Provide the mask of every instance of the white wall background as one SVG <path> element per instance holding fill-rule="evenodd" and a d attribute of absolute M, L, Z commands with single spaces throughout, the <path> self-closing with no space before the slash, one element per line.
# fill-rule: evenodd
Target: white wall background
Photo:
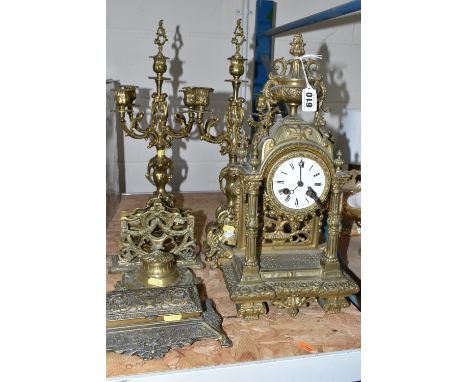
<path fill-rule="evenodd" d="M 123 84 L 131 84 L 141 87 L 136 104 L 149 106 L 149 96 L 154 90 L 154 81 L 147 77 L 153 75 L 151 55 L 155 54 L 156 48 L 153 42 L 159 19 L 163 19 L 169 40 L 162 51 L 169 58 L 167 76 L 177 81 L 165 83 L 163 90 L 170 96 L 170 107 L 176 108 L 180 105 L 179 90 L 184 86 L 208 86 L 215 89 L 211 105 L 221 118 L 232 86 L 224 80 L 229 78 L 227 57 L 233 54 L 233 46 L 230 42 L 237 18 L 242 17 L 247 40 L 243 55 L 251 62 L 253 58 L 255 11 L 256 2 L 252 0 L 202 0 L 194 1 L 172 0 L 107 0 L 107 77 Z M 356 14 L 302 29 L 307 53 L 324 54 L 322 72 L 327 74 L 328 93 L 327 100 L 331 111 L 326 117 L 329 128 L 334 128 L 338 146 L 343 150 L 345 160 L 360 164 L 360 15 Z M 174 191 L 218 191 L 218 173 L 228 160 L 220 156 L 218 146 L 200 141 L 195 134 L 189 139 L 175 141 L 172 154 L 175 166 Z M 126 137 L 124 143 L 126 193 L 152 192 L 154 187 L 145 179 L 146 167 L 149 159 L 155 154 L 153 150 L 147 150 L 147 142 Z M 276 0 L 276 26 L 292 21 L 346 2 L 344 1 Z M 287 57 L 292 34 L 288 33 L 275 38 L 274 57 Z M 251 96 L 252 66 L 245 74 L 250 83 L 244 86 L 241 94 L 250 102 Z M 173 44 L 177 28 L 183 43 L 177 54 Z M 172 108 L 170 118 L 174 115 Z"/>

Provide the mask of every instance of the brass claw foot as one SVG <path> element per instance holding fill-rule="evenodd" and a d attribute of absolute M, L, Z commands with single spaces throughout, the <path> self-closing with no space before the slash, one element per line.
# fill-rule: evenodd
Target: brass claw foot
<path fill-rule="evenodd" d="M 286 309 L 291 317 L 294 318 L 296 317 L 301 307 L 309 305 L 311 301 L 315 301 L 315 297 L 305 297 L 291 296 L 281 300 L 273 301 L 273 305 L 274 305 L 281 309 Z"/>
<path fill-rule="evenodd" d="M 238 315 L 240 317 L 247 321 L 258 320 L 260 315 L 267 313 L 266 303 L 262 302 L 255 302 L 257 303 L 252 303 L 236 304 Z"/>
<path fill-rule="evenodd" d="M 287 310 L 289 311 L 288 312 L 291 317 L 294 318 L 296 317 L 299 311 L 299 309 L 297 308 L 291 308 Z"/>
<path fill-rule="evenodd" d="M 350 303 L 346 298 L 342 297 L 332 297 L 328 298 L 318 298 L 318 301 L 321 306 L 325 311 L 328 314 L 335 314 L 340 313 L 341 309 L 347 307 L 351 304 Z"/>

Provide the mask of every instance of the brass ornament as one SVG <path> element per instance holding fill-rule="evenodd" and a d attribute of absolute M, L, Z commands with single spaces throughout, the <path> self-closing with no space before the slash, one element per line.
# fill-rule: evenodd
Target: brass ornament
<path fill-rule="evenodd" d="M 190 132 L 195 122 L 198 126 L 200 136 L 202 140 L 221 145 L 220 151 L 222 155 L 228 155 L 230 163 L 242 163 L 247 155 L 248 139 L 242 125 L 243 125 L 245 111 L 243 107 L 245 99 L 239 96 L 240 85 L 244 82 L 240 79 L 243 75 L 245 71 L 244 67 L 246 59 L 240 54 L 240 46 L 245 42 L 245 38 L 241 23 L 241 18 L 237 22 L 233 37 L 231 41 L 235 46 L 236 51 L 233 56 L 227 58 L 230 62 L 229 71 L 233 78 L 228 80 L 232 84 L 233 94 L 229 99 L 229 104 L 225 113 L 226 121 L 226 129 L 217 136 L 213 133 L 219 122 L 219 118 L 215 115 L 213 111 L 207 109 L 209 102 L 209 94 L 214 90 L 209 88 L 191 87 L 186 87 L 182 89 L 185 108 L 176 114 L 176 120 Z"/>
<path fill-rule="evenodd" d="M 185 108 L 176 113 L 176 119 L 181 126 L 183 126 L 183 131 L 191 132 L 194 124 L 198 125 L 198 130 L 200 134 L 201 140 L 220 145 L 220 153 L 224 155 L 228 154 L 230 163 L 243 162 L 247 154 L 248 140 L 247 136 L 242 127 L 245 112 L 243 106 L 245 99 L 239 96 L 239 90 L 242 82 L 241 77 L 244 73 L 244 65 L 246 60 L 240 53 L 240 46 L 246 40 L 239 19 L 231 42 L 236 46 L 236 51 L 234 55 L 228 58 L 230 61 L 229 71 L 234 79 L 226 80 L 232 83 L 233 91 L 233 95 L 229 99 L 229 103 L 226 113 L 226 130 L 219 134 L 215 134 L 215 130 L 219 123 L 219 119 L 212 110 L 208 110 L 209 102 L 209 96 L 213 89 L 200 87 L 184 87 L 181 91 L 184 93 L 183 100 Z"/>
<path fill-rule="evenodd" d="M 318 73 L 320 63 L 315 59 L 304 59 L 305 47 L 301 34 L 296 34 L 293 39 L 290 52 L 293 57 L 287 60 L 283 58 L 274 60 L 274 69 L 257 100 L 257 113 L 247 120 L 254 133 L 251 142 L 245 149 L 246 154 L 230 153 L 229 162 L 220 174 L 220 187 L 228 201 L 217 209 L 215 220 L 207 226 L 204 252 L 206 259 L 222 270 L 231 299 L 236 305 L 239 316 L 247 320 L 257 319 L 268 311 L 267 306 L 271 304 L 287 310 L 292 317 L 296 316 L 301 308 L 315 302 L 319 303 L 327 313 L 336 313 L 350 304 L 345 298 L 360 291 L 357 285 L 342 269 L 337 256 L 337 248 L 341 218 L 340 202 L 343 188 L 350 176 L 343 168 L 344 164 L 340 153 L 334 156 L 334 140 L 330 132 L 326 129 L 323 114 L 328 109 L 323 105 L 327 90 L 322 75 Z M 309 158 L 323 168 L 325 183 L 321 197 L 315 199 L 310 208 L 292 209 L 278 202 L 272 187 L 274 173 L 283 162 Z M 318 107 L 312 123 L 304 122 L 296 112 L 302 101 L 302 91 L 306 86 L 304 71 L 310 85 L 317 91 Z M 227 118 L 226 133 L 236 131 L 237 136 L 242 136 L 244 113 L 236 112 L 239 117 L 235 124 Z M 282 120 L 278 118 L 280 102 L 287 105 L 290 114 Z M 237 94 L 235 84 L 238 78 L 233 77 L 233 95 L 229 99 L 228 116 Z M 244 41 L 233 39 L 236 43 L 236 53 L 228 60 L 240 62 L 239 44 Z M 325 215 L 327 215 L 328 235 L 326 242 L 321 239 Z M 316 197 L 311 182 L 308 195 Z M 296 184 L 302 188 L 304 182 L 300 181 Z"/>
<path fill-rule="evenodd" d="M 343 207 L 342 213 L 343 217 L 341 230 L 341 234 L 349 236 L 360 235 L 361 225 L 361 208 L 350 204 L 349 200 L 353 195 L 361 192 L 361 171 L 356 169 L 349 170 L 351 177 L 348 181 L 343 187 L 343 192 L 344 194 L 342 203 Z"/>
<path fill-rule="evenodd" d="M 188 265 L 197 264 L 196 248 L 193 236 L 194 218 L 190 211 L 183 210 L 165 205 L 160 198 L 154 197 L 148 201 L 146 208 L 136 209 L 130 213 L 123 212 L 121 218 L 121 233 L 118 260 L 118 267 L 127 267 L 122 280 L 121 285 L 132 289 L 156 286 L 160 287 L 179 284 L 191 284 L 195 280 L 190 271 L 177 265 Z M 176 256 L 178 260 L 176 265 Z"/>
<path fill-rule="evenodd" d="M 133 110 L 137 87 L 128 85 L 115 89 L 115 100 L 120 126 L 129 137 L 149 140 L 148 148 L 156 147 L 156 155 L 149 161 L 146 176 L 156 189 L 145 207 L 121 214 L 121 230 L 118 256 L 114 257 L 110 272 L 123 272 L 122 279 L 116 285 L 116 290 L 107 294 L 107 349 L 125 354 L 137 355 L 145 359 L 160 358 L 172 348 L 185 346 L 203 338 L 217 338 L 223 347 L 232 345 L 224 333 L 221 326 L 221 318 L 214 310 L 210 301 L 206 301 L 206 310 L 202 309 L 197 287 L 201 280 L 193 275 L 189 268 L 203 268 L 204 264 L 196 252 L 194 237 L 194 217 L 190 210 L 176 208 L 174 201 L 174 196 L 166 190 L 166 185 L 171 181 L 173 174 L 173 161 L 164 154 L 171 145 L 172 140 L 188 137 L 195 122 L 200 126 L 209 103 L 209 94 L 214 90 L 209 88 L 185 88 L 184 103 L 190 109 L 188 122 L 178 114 L 176 120 L 180 126 L 175 129 L 168 124 L 168 113 L 167 94 L 161 92 L 168 59 L 162 52 L 164 44 L 169 41 L 161 19 L 154 42 L 158 47 L 158 53 L 153 57 L 153 69 L 155 73 L 156 92 L 152 93 L 151 115 L 148 129 L 142 127 L 143 111 L 134 116 Z M 213 115 L 206 121 L 205 128 L 208 132 L 217 122 L 217 117 Z M 130 120 L 129 126 L 126 117 Z"/>
<path fill-rule="evenodd" d="M 107 350 L 127 355 L 136 355 L 146 360 L 161 358 L 171 349 L 187 346 L 196 341 L 210 338 L 218 340 L 222 347 L 229 347 L 233 345 L 227 337 L 221 327 L 221 317 L 215 312 L 211 300 L 206 300 L 206 307 L 202 306 L 196 286 L 177 286 L 179 287 L 153 288 L 138 290 L 113 291 L 107 294 L 106 304 L 107 326 Z"/>
<path fill-rule="evenodd" d="M 186 138 L 191 132 L 185 125 L 178 129 L 173 129 L 168 123 L 168 115 L 167 94 L 162 92 L 162 87 L 167 66 L 166 62 L 168 58 L 164 56 L 162 52 L 164 45 L 168 40 L 162 19 L 159 23 L 154 42 L 158 47 L 158 53 L 153 57 L 153 69 L 156 75 L 153 79 L 156 83 L 156 91 L 152 95 L 153 100 L 151 107 L 150 125 L 147 129 L 142 129 L 141 122 L 145 114 L 141 111 L 133 118 L 133 108 L 136 97 L 136 86 L 123 86 L 115 90 L 115 99 L 120 125 L 126 134 L 136 139 L 144 139 L 149 141 L 148 148 L 155 147 L 157 151 L 155 156 L 149 160 L 146 178 L 157 188 L 144 210 L 137 209 L 130 215 L 124 211 L 121 218 L 129 221 L 133 221 L 132 234 L 140 236 L 140 240 L 144 240 L 148 230 L 143 221 L 137 222 L 147 215 L 164 214 L 169 215 L 174 213 L 173 219 L 181 219 L 181 215 L 184 216 L 185 222 L 186 236 L 185 240 L 193 244 L 194 220 L 193 216 L 189 210 L 182 211 L 174 208 L 174 196 L 166 190 L 166 185 L 171 181 L 173 174 L 173 167 L 172 160 L 165 155 L 165 150 L 171 147 L 172 139 Z M 180 256 L 179 251 L 172 251 L 178 266 L 203 268 L 204 265 L 196 254 Z M 120 251 L 117 268 L 121 272 L 126 266 L 129 271 L 135 272 L 134 267 L 130 265 L 126 255 L 121 252 L 126 249 L 125 240 L 128 235 L 121 237 Z M 165 229 L 161 240 L 174 242 L 173 233 L 169 229 Z M 125 114 L 130 118 L 130 126 L 127 125 Z M 154 257 L 153 262 L 162 257 L 159 255 Z M 138 225 L 142 226 L 140 232 L 136 233 L 138 229 Z M 123 225 L 122 230 L 123 234 L 127 225 Z M 140 272 L 144 272 L 145 267 L 140 267 Z M 174 270 L 167 269 L 168 274 Z"/>
<path fill-rule="evenodd" d="M 226 113 L 226 130 L 222 132 L 218 141 L 208 140 L 202 136 L 202 140 L 221 144 L 221 155 L 229 155 L 229 165 L 222 170 L 219 177 L 220 186 L 227 199 L 227 204 L 218 208 L 216 214 L 216 222 L 208 225 L 206 229 L 206 240 L 203 246 L 203 250 L 207 259 L 231 258 L 232 253 L 223 243 L 227 242 L 231 244 L 235 242 L 240 229 L 237 218 L 240 212 L 240 193 L 243 187 L 243 173 L 236 169 L 236 165 L 245 163 L 248 152 L 248 138 L 243 126 L 245 115 L 244 105 L 245 99 L 239 96 L 239 90 L 242 83 L 241 77 L 245 71 L 245 59 L 240 52 L 241 45 L 246 41 L 240 19 L 238 18 L 231 43 L 235 46 L 235 53 L 227 59 L 231 62 L 228 69 L 233 79 L 225 80 L 232 83 L 233 94 L 229 98 Z"/>

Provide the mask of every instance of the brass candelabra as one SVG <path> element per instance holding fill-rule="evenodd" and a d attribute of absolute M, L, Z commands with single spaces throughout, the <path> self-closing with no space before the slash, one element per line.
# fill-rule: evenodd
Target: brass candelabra
<path fill-rule="evenodd" d="M 116 284 L 116 291 L 107 294 L 107 349 L 126 354 L 135 354 L 145 359 L 158 358 L 174 347 L 186 346 L 197 340 L 208 338 L 218 339 L 224 348 L 232 345 L 222 330 L 220 317 L 214 310 L 209 299 L 202 307 L 196 285 L 201 281 L 187 268 L 203 268 L 204 264 L 197 254 L 194 239 L 194 217 L 190 210 L 175 207 L 174 195 L 165 189 L 173 176 L 173 162 L 166 155 L 166 150 L 171 147 L 172 140 L 188 137 L 195 122 L 199 127 L 203 138 L 218 143 L 224 138 L 212 136 L 209 132 L 218 122 L 218 118 L 208 109 L 209 95 L 214 89 L 199 87 L 184 88 L 184 101 L 186 109 L 177 114 L 176 120 L 180 128 L 173 128 L 168 123 L 168 111 L 167 94 L 162 92 L 168 58 L 162 52 L 164 44 L 169 41 L 161 19 L 154 42 L 158 47 L 158 53 L 153 57 L 153 70 L 155 74 L 156 92 L 152 94 L 151 114 L 148 128 L 143 128 L 142 123 L 145 113 L 141 111 L 134 115 L 137 86 L 125 85 L 115 90 L 115 101 L 119 124 L 126 134 L 132 138 L 148 140 L 148 148 L 156 147 L 156 154 L 148 163 L 146 177 L 156 188 L 145 207 L 122 213 L 119 253 L 113 260 L 111 272 L 123 272 L 122 280 Z M 188 113 L 188 120 L 185 119 L 184 113 Z"/>
<path fill-rule="evenodd" d="M 240 52 L 241 45 L 246 41 L 240 18 L 236 26 L 231 42 L 235 47 L 235 52 L 230 58 L 229 72 L 233 78 L 228 80 L 232 84 L 233 94 L 229 98 L 229 102 L 225 115 L 227 129 L 216 135 L 219 119 L 212 110 L 208 109 L 213 88 L 185 86 L 182 90 L 184 107 L 176 113 L 175 119 L 179 128 L 175 129 L 168 124 L 168 114 L 167 95 L 161 91 L 167 66 L 167 59 L 162 52 L 163 47 L 168 39 L 161 20 L 154 43 L 158 46 L 158 52 L 154 57 L 153 69 L 155 73 L 156 92 L 152 94 L 151 118 L 149 128 L 143 128 L 141 123 L 145 112 L 134 113 L 134 103 L 136 99 L 136 86 L 127 85 L 115 90 L 115 99 L 120 125 L 127 135 L 136 139 L 144 139 L 149 141 L 148 148 L 155 147 L 158 153 L 149 161 L 146 177 L 157 188 L 147 206 L 147 210 L 136 210 L 130 214 L 123 213 L 121 245 L 118 262 L 114 266 L 115 271 L 134 270 L 137 265 L 149 281 L 145 284 L 165 286 L 174 281 L 177 272 L 171 258 L 174 253 L 178 257 L 178 265 L 201 267 L 204 266 L 194 252 L 195 248 L 193 241 L 193 217 L 189 211 L 174 210 L 174 196 L 166 190 L 166 185 L 172 180 L 173 168 L 172 160 L 165 155 L 165 151 L 171 147 L 171 140 L 188 137 L 196 124 L 202 140 L 221 145 L 221 155 L 229 154 L 229 164 L 233 165 L 245 162 L 248 146 L 248 139 L 243 128 L 245 99 L 239 96 L 239 90 L 242 82 L 241 78 L 245 71 L 245 59 Z M 187 228 L 186 235 L 176 239 L 167 235 L 165 239 L 169 238 L 173 243 L 170 251 L 164 251 L 161 240 L 155 240 L 151 234 L 135 235 L 135 231 L 145 232 L 149 228 L 141 224 L 142 217 L 134 218 L 136 214 L 157 215 L 161 209 L 179 214 L 178 218 Z M 228 193 L 229 217 L 233 217 L 234 196 Z M 225 174 L 229 189 L 233 183 L 232 174 Z M 139 222 L 131 227 L 131 221 Z M 147 249 L 140 244 L 144 241 Z M 131 122 L 127 125 L 126 116 Z M 136 278 L 142 280 L 140 273 Z M 155 267 L 154 263 L 163 265 Z M 149 272 L 155 268 L 157 272 Z M 135 242 L 134 237 L 140 238 Z"/>
<path fill-rule="evenodd" d="M 176 113 L 175 119 L 179 128 L 175 129 L 168 125 L 168 109 L 166 99 L 167 95 L 162 92 L 162 86 L 167 68 L 166 58 L 162 53 L 162 47 L 167 40 L 166 34 L 161 22 L 154 43 L 158 45 L 158 53 L 154 58 L 153 70 L 157 73 L 155 78 L 157 91 L 152 95 L 151 122 L 149 128 L 143 129 L 140 124 L 145 114 L 141 112 L 134 116 L 133 105 L 136 98 L 136 86 L 123 86 L 116 91 L 116 103 L 118 110 L 120 123 L 126 134 L 134 138 L 150 140 L 148 147 L 156 147 L 157 155 L 149 161 L 146 177 L 157 187 L 154 195 L 158 203 L 163 203 L 169 207 L 173 207 L 173 195 L 167 192 L 165 188 L 167 183 L 172 179 L 172 161 L 165 156 L 165 150 L 170 147 L 172 139 L 188 137 L 192 132 L 194 125 L 197 125 L 201 140 L 220 145 L 220 151 L 222 155 L 228 155 L 230 167 L 245 162 L 249 145 L 248 138 L 243 127 L 245 112 L 244 107 L 245 99 L 239 96 L 239 90 L 242 82 L 241 78 L 245 71 L 245 59 L 240 52 L 241 45 L 246 41 L 240 18 L 236 25 L 231 42 L 235 47 L 235 53 L 229 58 L 229 72 L 233 78 L 226 80 L 232 83 L 232 94 L 229 98 L 227 109 L 225 113 L 226 129 L 219 133 L 215 132 L 219 122 L 219 118 L 209 107 L 212 88 L 187 86 L 182 89 L 184 107 Z M 227 206 L 218 211 L 225 223 L 222 227 L 228 230 L 234 225 L 236 195 L 233 189 L 237 178 L 234 172 L 226 170 L 220 176 L 220 182 L 226 181 Z M 119 269 L 129 266 L 129 260 L 134 260 L 135 256 L 124 249 L 132 236 L 132 232 L 126 231 L 127 226 L 122 219 L 122 232 L 128 232 L 122 239 L 123 247 L 120 254 Z M 193 264 L 196 258 L 191 252 L 190 256 L 185 256 L 185 264 Z M 125 118 L 126 113 L 131 121 L 128 127 Z M 167 275 L 162 274 L 162 278 L 173 274 L 168 270 Z M 158 255 L 158 261 L 161 262 L 161 255 Z M 154 203 L 152 198 L 149 203 Z M 163 258 L 168 258 L 166 253 Z"/>
<path fill-rule="evenodd" d="M 121 282 L 133 286 L 167 286 L 179 282 L 185 284 L 191 281 L 190 273 L 177 266 L 201 268 L 205 266 L 196 254 L 194 238 L 194 218 L 190 211 L 176 208 L 174 204 L 174 195 L 166 190 L 166 186 L 173 178 L 173 164 L 171 159 L 166 156 L 166 150 L 170 148 L 172 140 L 188 137 L 191 131 L 191 126 L 185 125 L 178 129 L 172 128 L 168 123 L 168 111 L 167 94 L 162 92 L 163 82 L 169 79 L 163 76 L 167 70 L 167 58 L 163 53 L 163 47 L 168 39 L 161 19 L 154 42 L 158 47 L 158 52 L 153 58 L 154 79 L 156 84 L 156 92 L 152 93 L 151 116 L 148 128 L 141 127 L 145 112 L 134 113 L 134 104 L 136 97 L 136 86 L 126 85 L 115 90 L 115 99 L 120 125 L 126 135 L 136 139 L 144 139 L 149 141 L 148 148 L 156 147 L 156 154 L 148 163 L 146 177 L 156 188 L 145 209 L 138 209 L 130 213 L 123 212 L 121 222 L 121 235 L 119 257 L 114 270 L 131 270 Z M 209 100 L 206 94 L 213 89 L 199 88 L 207 92 L 197 93 L 197 105 L 199 112 L 208 105 Z M 126 115 L 130 119 L 127 125 Z"/>

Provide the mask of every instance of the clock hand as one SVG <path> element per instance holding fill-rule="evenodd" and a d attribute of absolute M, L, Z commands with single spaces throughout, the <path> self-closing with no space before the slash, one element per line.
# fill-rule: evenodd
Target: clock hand
<path fill-rule="evenodd" d="M 304 161 L 303 163 L 302 158 L 300 162 L 299 162 L 300 178 L 299 182 L 302 182 L 302 169 L 304 166 Z"/>
<path fill-rule="evenodd" d="M 306 195 L 312 198 L 317 204 L 321 210 L 323 210 L 325 209 L 320 199 L 317 194 L 312 188 L 313 187 L 308 186 L 308 190 L 306 193 Z"/>
<path fill-rule="evenodd" d="M 292 190 L 291 189 L 291 193 L 295 193 L 293 192 L 299 187 L 303 187 L 304 185 L 304 184 L 301 180 L 297 182 L 297 186 Z"/>
<path fill-rule="evenodd" d="M 287 188 L 282 188 L 284 189 L 280 189 L 279 192 L 279 193 L 283 193 L 287 195 L 291 193 L 291 192 L 292 191 Z"/>
<path fill-rule="evenodd" d="M 299 187 L 299 182 L 298 184 L 294 189 L 290 191 L 291 193 L 292 194 L 293 194 L 295 190 Z"/>

